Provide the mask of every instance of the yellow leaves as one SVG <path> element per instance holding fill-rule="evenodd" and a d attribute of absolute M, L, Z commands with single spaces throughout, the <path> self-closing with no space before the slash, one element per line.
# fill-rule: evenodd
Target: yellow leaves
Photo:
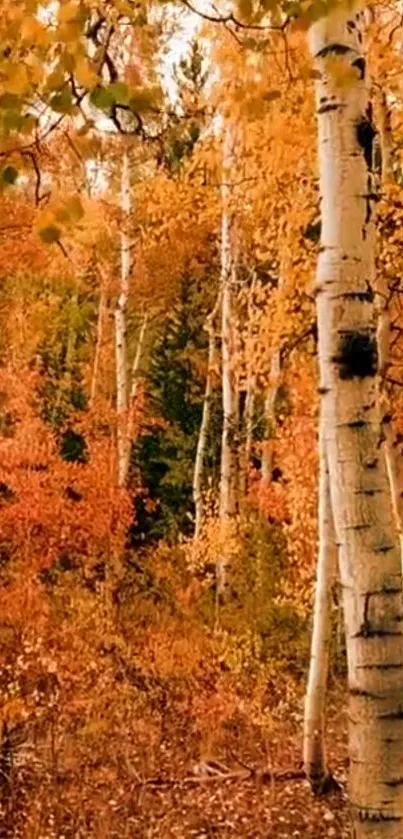
<path fill-rule="evenodd" d="M 239 16 L 243 20 L 249 20 L 252 16 L 253 11 L 253 7 L 252 0 L 238 0 L 237 7 L 237 12 Z"/>
<path fill-rule="evenodd" d="M 143 112 L 158 105 L 161 98 L 161 89 L 157 86 L 152 87 L 131 89 L 130 92 L 129 104 L 133 111 Z"/>
<path fill-rule="evenodd" d="M 94 132 L 90 133 L 91 126 L 85 126 L 84 128 L 78 131 L 74 137 L 74 144 L 82 158 L 88 159 L 88 158 L 96 156 L 100 149 L 100 138 Z"/>
<path fill-rule="evenodd" d="M 69 23 L 77 19 L 79 15 L 80 11 L 80 3 L 75 0 L 70 0 L 69 2 L 65 2 L 61 4 L 58 12 L 58 19 L 60 23 Z"/>
<path fill-rule="evenodd" d="M 16 64 L 9 62 L 2 65 L 2 74 L 4 74 L 2 85 L 3 91 L 18 96 L 22 96 L 29 90 L 30 84 L 27 68 L 25 64 L 21 63 Z"/>
<path fill-rule="evenodd" d="M 42 241 L 47 244 L 51 244 L 60 241 L 64 233 L 80 221 L 84 214 L 84 209 L 81 200 L 76 194 L 65 199 L 55 202 L 51 207 L 47 206 L 45 209 L 38 213 L 35 224 L 35 228 Z"/>
<path fill-rule="evenodd" d="M 34 45 L 46 45 L 49 41 L 49 33 L 39 20 L 33 16 L 25 16 L 22 22 L 21 29 L 21 40 L 30 42 Z"/>
<path fill-rule="evenodd" d="M 76 223 L 83 217 L 84 211 L 82 203 L 78 195 L 76 195 L 71 197 L 56 211 L 55 216 L 58 221 L 65 224 L 68 223 Z"/>
<path fill-rule="evenodd" d="M 45 70 L 43 63 L 33 52 L 26 58 L 26 64 L 27 64 L 30 82 L 32 85 L 37 86 L 41 84 L 43 80 L 44 76 Z"/>
<path fill-rule="evenodd" d="M 75 76 L 79 85 L 89 90 L 93 89 L 98 82 L 98 75 L 87 58 L 83 57 L 79 57 L 76 61 L 75 70 Z"/>

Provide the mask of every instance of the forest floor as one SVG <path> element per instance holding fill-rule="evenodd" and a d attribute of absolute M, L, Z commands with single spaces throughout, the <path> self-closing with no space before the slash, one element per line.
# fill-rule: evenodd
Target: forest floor
<path fill-rule="evenodd" d="M 83 767 L 72 774 L 37 775 L 28 786 L 23 783 L 5 798 L 0 796 L 0 839 L 119 839 L 262 839 L 346 839 L 351 835 L 345 785 L 347 761 L 345 701 L 339 691 L 330 704 L 327 734 L 330 769 L 341 787 L 328 795 L 314 797 L 303 775 L 301 764 L 301 714 L 281 715 L 265 734 L 255 725 L 229 728 L 220 738 L 214 730 L 214 759 L 197 760 L 199 750 L 184 714 L 164 738 L 150 750 L 146 761 L 137 753 L 135 737 L 130 738 L 130 759 L 114 761 L 114 771 L 107 766 L 111 753 L 107 746 L 104 761 L 95 761 L 91 778 Z M 24 802 L 28 793 L 31 803 L 27 811 Z"/>
<path fill-rule="evenodd" d="M 173 780 L 172 771 L 159 774 L 138 784 L 128 819 L 129 833 L 125 835 L 139 839 L 315 839 L 343 839 L 352 835 L 346 795 L 346 773 L 347 759 L 345 710 L 337 711 L 332 707 L 327 731 L 329 765 L 341 789 L 320 797 L 314 797 L 301 771 L 301 727 L 288 720 L 271 732 L 269 745 L 262 749 L 262 743 L 251 735 L 249 742 L 227 742 L 227 752 L 208 764 L 189 767 L 177 765 L 178 775 Z"/>

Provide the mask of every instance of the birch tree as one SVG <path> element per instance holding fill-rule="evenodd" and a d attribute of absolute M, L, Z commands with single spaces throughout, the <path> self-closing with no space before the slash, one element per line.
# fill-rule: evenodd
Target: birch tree
<path fill-rule="evenodd" d="M 237 405 L 234 382 L 232 353 L 233 343 L 233 290 L 235 275 L 235 263 L 232 182 L 233 178 L 235 131 L 224 123 L 222 175 L 222 186 L 221 191 L 222 203 L 221 250 L 221 332 L 222 354 L 222 395 L 223 415 L 220 492 L 220 519 L 223 528 L 224 540 L 227 527 L 236 510 L 236 458 L 234 442 L 236 427 Z M 224 590 L 226 582 L 226 567 L 228 563 L 227 551 L 222 550 L 217 569 L 217 587 L 219 594 Z"/>
<path fill-rule="evenodd" d="M 211 414 L 211 403 L 213 391 L 213 370 L 216 357 L 216 328 L 215 321 L 220 304 L 220 295 L 213 310 L 210 313 L 207 319 L 206 326 L 209 341 L 208 346 L 208 355 L 206 381 L 203 403 L 202 417 L 197 445 L 195 464 L 193 476 L 193 499 L 195 510 L 195 528 L 194 535 L 195 539 L 199 538 L 202 529 L 203 521 L 203 486 L 202 482 L 204 461 Z"/>
<path fill-rule="evenodd" d="M 363 50 L 364 12 L 358 4 L 340 3 L 311 25 L 309 43 L 318 76 L 316 84 L 322 224 L 321 247 L 317 272 L 317 303 L 322 406 L 326 452 L 330 477 L 330 494 L 336 530 L 340 541 L 340 568 L 347 644 L 349 699 L 350 794 L 356 839 L 376 836 L 397 839 L 403 834 L 403 685 L 402 582 L 400 553 L 385 462 L 380 453 L 382 431 L 378 394 L 378 358 L 374 293 L 374 225 L 372 171 L 372 148 L 374 132 L 371 117 L 366 60 Z"/>
<path fill-rule="evenodd" d="M 331 506 L 329 469 L 324 444 L 324 431 L 322 421 L 319 436 L 320 461 L 319 469 L 318 538 L 318 562 L 317 567 L 309 675 L 305 701 L 304 730 L 304 765 L 306 774 L 314 792 L 323 792 L 330 783 L 325 751 L 325 709 L 329 663 L 329 652 L 332 628 L 331 616 L 332 604 L 332 590 L 337 576 L 337 546 Z"/>
<path fill-rule="evenodd" d="M 127 229 L 128 219 L 131 207 L 130 194 L 130 184 L 129 161 L 126 151 L 123 156 L 121 179 L 121 207 L 122 215 L 120 280 L 119 293 L 115 313 L 116 345 L 116 391 L 117 425 L 118 480 L 119 486 L 124 486 L 125 480 L 127 436 L 126 431 L 128 395 L 127 346 L 127 310 L 129 290 L 130 260 L 130 244 Z"/>

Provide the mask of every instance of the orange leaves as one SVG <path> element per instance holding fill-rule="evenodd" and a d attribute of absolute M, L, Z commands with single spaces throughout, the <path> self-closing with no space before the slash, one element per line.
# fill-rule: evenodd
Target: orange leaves
<path fill-rule="evenodd" d="M 35 222 L 36 229 L 40 237 L 44 243 L 49 244 L 60 241 L 63 234 L 69 230 L 82 219 L 84 212 L 83 204 L 77 194 L 63 199 L 53 199 L 52 203 L 43 210 L 38 213 Z"/>

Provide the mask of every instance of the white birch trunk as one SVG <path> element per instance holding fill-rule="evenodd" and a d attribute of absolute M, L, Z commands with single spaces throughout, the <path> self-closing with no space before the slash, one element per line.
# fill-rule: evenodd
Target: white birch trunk
<path fill-rule="evenodd" d="M 391 113 L 387 102 L 386 93 L 381 89 L 378 94 L 376 103 L 377 107 L 376 111 L 377 117 L 377 126 L 379 133 L 380 140 L 381 158 L 382 181 L 385 186 L 394 182 L 393 161 L 393 139 L 391 121 Z"/>
<path fill-rule="evenodd" d="M 391 329 L 390 294 L 382 271 L 377 271 L 376 278 L 376 285 L 378 312 L 378 324 L 377 333 L 380 379 L 380 402 L 382 417 L 383 439 L 383 446 L 392 497 L 393 509 L 401 546 L 402 560 L 403 562 L 403 460 L 401 446 L 392 426 L 392 411 L 391 400 L 387 382 L 387 376 L 390 365 Z M 392 138 L 390 120 L 390 116 L 384 91 L 380 91 L 377 100 L 377 112 L 379 123 L 379 132 L 381 140 L 382 160 L 381 185 L 385 190 L 393 178 L 392 157 Z"/>
<path fill-rule="evenodd" d="M 121 265 L 119 295 L 115 312 L 116 362 L 116 391 L 117 425 L 118 485 L 124 486 L 126 475 L 127 423 L 128 397 L 127 362 L 127 310 L 129 287 L 130 261 L 130 244 L 127 229 L 127 223 L 131 207 L 130 198 L 130 184 L 129 163 L 127 153 L 123 154 L 121 185 L 121 203 L 122 219 L 121 242 Z"/>
<path fill-rule="evenodd" d="M 376 311 L 374 301 L 374 247 L 371 161 L 373 140 L 368 95 L 367 68 L 362 46 L 363 12 L 356 4 L 340 4 L 310 27 L 310 46 L 319 76 L 316 84 L 318 125 L 322 224 L 321 250 L 318 263 L 317 298 L 322 405 L 333 514 L 340 545 L 339 552 L 348 659 L 350 790 L 355 839 L 400 839 L 403 835 L 403 677 L 402 582 L 400 555 L 384 458 L 380 455 L 381 429 L 377 387 Z"/>
<path fill-rule="evenodd" d="M 199 539 L 202 530 L 203 520 L 203 495 L 202 486 L 204 459 L 210 422 L 211 410 L 211 404 L 213 389 L 213 371 L 216 354 L 215 318 L 220 304 L 220 294 L 214 308 L 207 319 L 206 328 L 209 336 L 207 369 L 205 389 L 203 404 L 202 417 L 197 446 L 195 464 L 193 478 L 193 499 L 195 510 L 195 525 L 194 538 Z"/>
<path fill-rule="evenodd" d="M 93 407 L 95 400 L 97 391 L 101 354 L 103 338 L 104 321 L 106 304 L 106 294 L 104 289 L 101 285 L 96 332 L 96 341 L 90 388 L 90 399 L 89 401 L 90 407 Z"/>
<path fill-rule="evenodd" d="M 331 620 L 332 602 L 332 592 L 337 573 L 337 547 L 330 496 L 329 472 L 323 440 L 323 430 L 321 422 L 319 437 L 319 449 L 320 453 L 319 472 L 318 535 L 318 562 L 317 567 L 309 675 L 305 701 L 303 758 L 306 775 L 314 792 L 323 792 L 329 779 L 325 748 L 325 711 L 332 624 Z"/>
<path fill-rule="evenodd" d="M 271 439 L 273 436 L 276 420 L 275 406 L 281 380 L 281 359 L 280 348 L 276 348 L 273 353 L 270 366 L 269 383 L 266 394 L 264 407 L 265 421 L 266 428 L 262 451 L 261 473 L 264 484 L 267 485 L 271 482 L 272 468 L 272 458 Z"/>
<path fill-rule="evenodd" d="M 220 518 L 224 532 L 228 523 L 235 514 L 236 457 L 234 442 L 236 430 L 236 403 L 233 372 L 231 359 L 233 344 L 233 290 L 235 270 L 233 215 L 231 188 L 231 180 L 233 176 L 235 136 L 233 130 L 224 125 L 222 196 L 221 270 L 221 296 L 222 316 L 221 327 L 222 349 L 222 394 L 223 416 L 220 493 Z M 223 549 L 217 567 L 217 588 L 219 595 L 224 590 L 226 583 L 228 556 Z"/>
<path fill-rule="evenodd" d="M 240 500 L 245 500 L 247 493 L 250 461 L 252 448 L 256 395 L 256 383 L 257 379 L 255 369 L 256 362 L 254 355 L 254 309 L 255 303 L 254 299 L 256 286 L 256 273 L 254 270 L 249 292 L 247 310 L 248 324 L 245 351 L 245 360 L 247 372 L 246 387 L 246 395 L 243 415 L 244 435 L 244 443 L 242 453 L 239 464 L 239 486 Z"/>
<path fill-rule="evenodd" d="M 125 431 L 125 449 L 122 458 L 121 486 L 125 486 L 127 482 L 129 471 L 131 450 L 133 439 L 135 415 L 135 409 L 138 386 L 138 376 L 143 353 L 148 320 L 147 312 L 142 319 L 131 371 L 131 378 L 130 395 L 127 413 L 127 423 Z"/>
<path fill-rule="evenodd" d="M 243 456 L 243 461 L 240 465 L 240 496 L 245 499 L 248 489 L 249 483 L 248 479 L 249 475 L 250 460 L 252 451 L 252 445 L 255 410 L 256 392 L 256 375 L 250 370 L 248 375 L 244 414 L 245 436 L 245 442 Z"/>

